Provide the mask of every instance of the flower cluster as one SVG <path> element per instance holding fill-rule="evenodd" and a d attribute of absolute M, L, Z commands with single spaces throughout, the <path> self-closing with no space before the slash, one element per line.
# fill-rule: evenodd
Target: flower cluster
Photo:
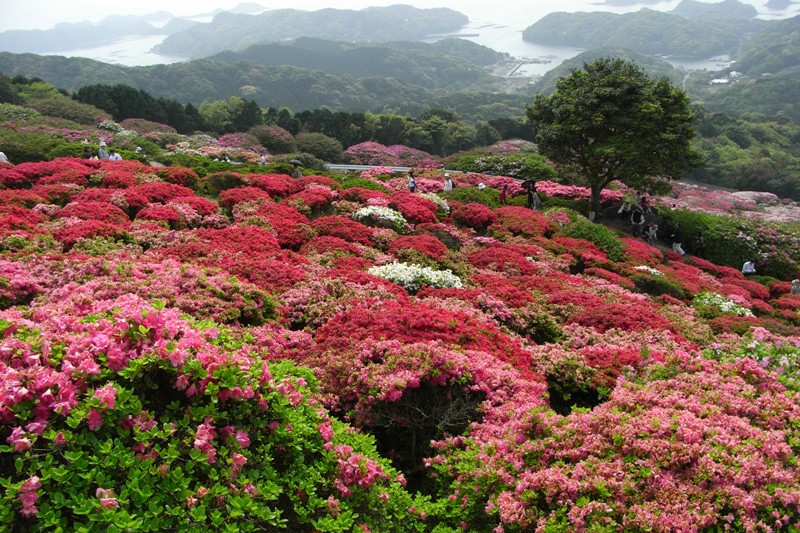
<path fill-rule="evenodd" d="M 372 267 L 367 271 L 371 274 L 386 279 L 404 287 L 410 293 L 415 293 L 423 286 L 427 286 L 439 288 L 462 288 L 461 279 L 449 270 L 438 270 L 414 264 L 396 262 L 390 264 Z"/>

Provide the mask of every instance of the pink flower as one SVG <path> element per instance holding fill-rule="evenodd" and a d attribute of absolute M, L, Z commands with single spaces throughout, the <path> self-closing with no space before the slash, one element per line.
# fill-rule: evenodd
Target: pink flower
<path fill-rule="evenodd" d="M 235 469 L 238 470 L 247 463 L 247 458 L 241 454 L 237 453 L 233 453 L 231 457 L 231 461 Z"/>
<path fill-rule="evenodd" d="M 249 436 L 247 432 L 243 430 L 237 430 L 235 436 L 237 441 L 242 448 L 247 448 L 250 444 L 250 440 Z"/>
<path fill-rule="evenodd" d="M 94 390 L 94 397 L 100 400 L 101 404 L 105 404 L 104 410 L 109 409 L 114 409 L 117 391 L 113 383 L 109 383 L 102 388 Z"/>
<path fill-rule="evenodd" d="M 103 423 L 103 417 L 100 411 L 92 407 L 87 417 L 87 424 L 89 429 L 93 431 L 102 427 Z"/>
<path fill-rule="evenodd" d="M 38 489 L 41 488 L 41 484 L 40 479 L 36 476 L 32 476 L 23 483 L 18 492 L 18 496 L 22 505 L 20 513 L 24 517 L 29 518 L 34 516 L 37 514 L 38 510 L 35 504 L 38 498 Z"/>
<path fill-rule="evenodd" d="M 30 449 L 32 444 L 30 440 L 26 436 L 24 430 L 20 427 L 15 427 L 11 434 L 7 439 L 8 444 L 12 444 L 16 453 L 21 453 Z"/>
<path fill-rule="evenodd" d="M 115 496 L 113 489 L 106 489 L 99 487 L 96 490 L 96 497 L 100 500 L 101 506 L 107 509 L 115 509 L 119 507 L 118 503 Z"/>

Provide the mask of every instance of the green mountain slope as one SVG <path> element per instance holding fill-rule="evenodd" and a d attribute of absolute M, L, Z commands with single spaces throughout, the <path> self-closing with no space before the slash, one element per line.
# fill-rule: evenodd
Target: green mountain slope
<path fill-rule="evenodd" d="M 443 34 L 456 31 L 468 22 L 468 17 L 458 12 L 447 8 L 419 9 L 404 4 L 387 7 L 373 7 L 360 10 L 325 9 L 311 12 L 291 9 L 272 10 L 258 15 L 219 14 L 209 23 L 196 25 L 189 30 L 171 35 L 155 49 L 162 54 L 199 58 L 227 50 L 240 50 L 259 43 L 272 42 L 309 35 L 332 40 L 342 40 L 350 42 L 364 41 L 419 40 L 434 34 Z"/>

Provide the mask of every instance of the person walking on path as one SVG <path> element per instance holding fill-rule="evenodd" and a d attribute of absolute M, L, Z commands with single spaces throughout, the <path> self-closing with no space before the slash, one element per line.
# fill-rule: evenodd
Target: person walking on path
<path fill-rule="evenodd" d="M 507 191 L 508 187 L 507 185 L 503 185 L 499 192 L 499 200 L 502 205 L 507 205 Z"/>
<path fill-rule="evenodd" d="M 642 232 L 645 219 L 643 211 L 637 206 L 632 208 L 631 218 L 631 222 L 632 226 L 631 231 L 633 237 L 637 238 L 641 237 Z"/>
<path fill-rule="evenodd" d="M 528 188 L 527 195 L 527 199 L 528 207 L 538 212 L 541 208 L 541 200 L 536 189 L 535 185 Z"/>
<path fill-rule="evenodd" d="M 407 177 L 408 181 L 408 189 L 410 193 L 414 193 L 416 190 L 416 182 L 412 170 L 409 170 L 408 173 Z"/>
<path fill-rule="evenodd" d="M 793 279 L 791 283 L 791 289 L 790 293 L 795 295 L 800 294 L 800 279 Z"/>
<path fill-rule="evenodd" d="M 672 250 L 680 254 L 682 258 L 685 254 L 684 250 L 682 249 L 683 233 L 682 229 L 677 221 L 673 229 L 672 238 Z"/>

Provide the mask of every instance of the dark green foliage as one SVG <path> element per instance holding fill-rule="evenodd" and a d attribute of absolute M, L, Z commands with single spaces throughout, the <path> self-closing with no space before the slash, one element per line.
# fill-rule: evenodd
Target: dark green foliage
<path fill-rule="evenodd" d="M 344 177 L 342 184 L 342 189 L 359 188 L 370 190 L 376 190 L 387 193 L 389 191 L 384 187 L 372 180 L 352 176 Z"/>
<path fill-rule="evenodd" d="M 693 122 L 694 116 L 685 93 L 665 78 L 651 79 L 634 62 L 604 58 L 587 64 L 558 81 L 556 92 L 550 96 L 538 95 L 527 111 L 527 116 L 534 128 L 540 152 L 557 164 L 580 176 L 591 189 L 591 210 L 600 212 L 600 192 L 615 180 L 640 189 L 647 189 L 664 177 L 676 179 L 702 161 L 690 144 L 694 134 Z"/>
<path fill-rule="evenodd" d="M 220 192 L 229 189 L 242 187 L 246 185 L 240 174 L 228 171 L 222 171 L 207 175 L 201 182 L 201 189 L 206 192 L 214 196 L 218 196 Z"/>
<path fill-rule="evenodd" d="M 10 161 L 16 164 L 24 162 L 43 161 L 53 149 L 58 146 L 59 141 L 53 137 L 42 133 L 30 132 L 22 132 L 15 129 L 0 128 L 0 147 Z"/>
<path fill-rule="evenodd" d="M 302 133 L 297 135 L 296 142 L 298 149 L 302 152 L 308 153 L 321 160 L 331 162 L 338 162 L 342 160 L 343 150 L 342 143 L 333 138 L 321 133 Z"/>
<path fill-rule="evenodd" d="M 685 298 L 685 293 L 680 287 L 669 281 L 664 279 L 645 274 L 638 274 L 631 277 L 637 289 L 653 296 L 667 295 L 681 300 Z"/>
<path fill-rule="evenodd" d="M 450 191 L 440 193 L 445 199 L 457 201 L 464 204 L 473 203 L 477 203 L 485 205 L 492 208 L 500 207 L 499 193 L 496 189 L 488 188 L 480 189 L 476 187 L 457 187 Z"/>
<path fill-rule="evenodd" d="M 563 232 L 566 236 L 589 241 L 605 252 L 608 259 L 615 261 L 619 261 L 623 259 L 624 253 L 624 247 L 614 231 L 603 225 L 594 223 L 583 217 L 575 217 L 571 222 L 563 227 Z"/>
<path fill-rule="evenodd" d="M 550 13 L 523 31 L 523 40 L 560 46 L 572 46 L 589 49 L 606 46 L 624 48 L 647 54 L 705 58 L 716 54 L 730 52 L 739 42 L 739 34 L 749 26 L 747 21 L 725 19 L 723 24 L 720 19 L 688 20 L 681 16 L 653 10 L 644 9 L 633 13 L 619 14 L 604 12 Z"/>
<path fill-rule="evenodd" d="M 554 167 L 548 163 L 546 158 L 539 154 L 523 152 L 505 156 L 493 155 L 478 151 L 461 154 L 447 162 L 449 168 L 470 172 L 484 173 L 514 177 L 519 179 L 552 180 L 556 178 L 557 173 Z"/>

